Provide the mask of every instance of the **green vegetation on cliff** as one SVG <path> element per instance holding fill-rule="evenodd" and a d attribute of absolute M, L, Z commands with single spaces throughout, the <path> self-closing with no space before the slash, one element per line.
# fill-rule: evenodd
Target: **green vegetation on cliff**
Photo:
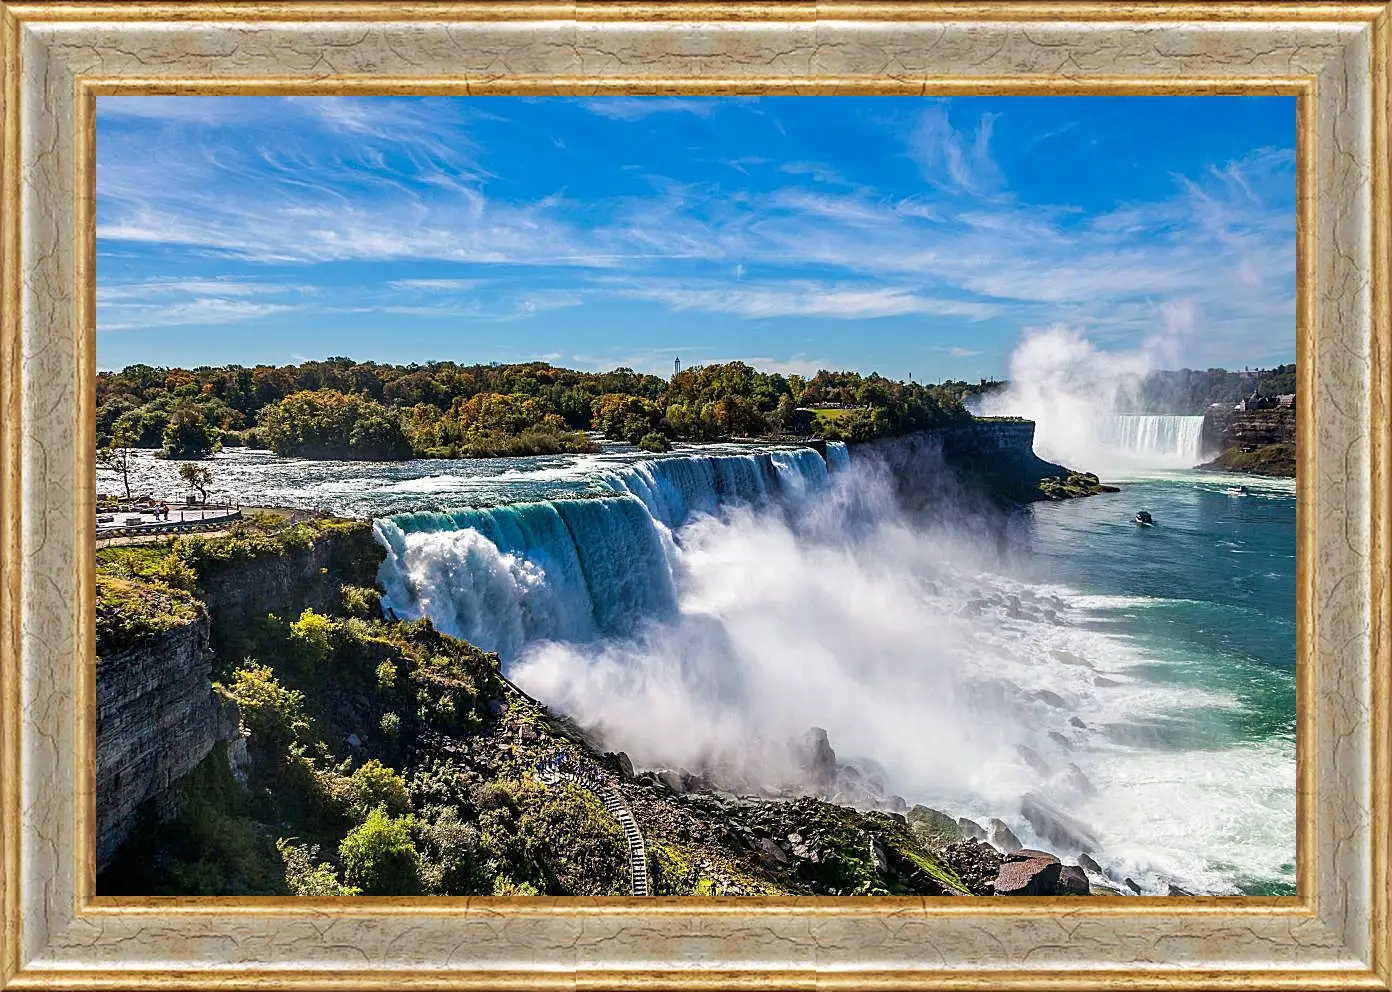
<path fill-rule="evenodd" d="M 495 656 L 436 630 L 429 621 L 388 621 L 380 615 L 378 592 L 362 584 L 382 555 L 364 563 L 363 521 L 293 519 L 257 514 L 224 536 L 189 538 L 99 551 L 99 630 L 105 630 L 101 648 L 136 647 L 175 623 L 208 623 L 218 650 L 216 691 L 238 705 L 243 740 L 219 746 L 157 806 L 149 803 L 140 825 L 98 881 L 102 894 L 255 894 L 622 895 L 630 893 L 629 850 L 623 828 L 591 789 L 565 781 L 545 786 L 536 776 L 538 765 L 557 756 L 608 779 L 628 803 L 647 843 L 655 892 L 677 894 L 934 894 L 962 888 L 955 875 L 898 817 L 811 801 L 729 800 L 710 793 L 680 793 L 632 778 L 624 760 L 600 753 L 577 727 L 545 710 L 506 681 Z"/>
<path fill-rule="evenodd" d="M 1296 473 L 1296 447 L 1291 444 L 1272 444 L 1249 449 L 1234 447 L 1226 450 L 1216 458 L 1200 467 L 1207 469 L 1281 477 L 1294 477 Z"/>

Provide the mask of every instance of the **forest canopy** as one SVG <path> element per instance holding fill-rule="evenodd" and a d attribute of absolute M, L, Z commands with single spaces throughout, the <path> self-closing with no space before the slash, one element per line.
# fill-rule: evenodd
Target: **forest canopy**
<path fill-rule="evenodd" d="M 168 457 L 197 459 L 225 445 L 265 447 L 283 456 L 383 460 L 419 457 L 491 457 L 595 450 L 587 431 L 661 451 L 674 440 L 707 441 L 741 437 L 821 437 L 832 440 L 860 440 L 971 420 L 960 402 L 969 384 L 926 385 L 851 372 L 822 370 L 812 377 L 761 372 L 740 361 L 692 368 L 665 379 L 623 368 L 601 374 L 563 369 L 544 363 L 463 366 L 450 362 L 397 366 L 335 358 L 293 366 L 236 366 L 165 369 L 140 364 L 97 376 L 97 443 L 162 449 Z"/>

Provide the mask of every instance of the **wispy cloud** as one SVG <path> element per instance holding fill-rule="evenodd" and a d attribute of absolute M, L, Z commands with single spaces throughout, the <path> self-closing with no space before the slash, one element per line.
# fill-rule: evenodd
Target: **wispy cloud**
<path fill-rule="evenodd" d="M 926 297 L 904 287 L 828 283 L 794 280 L 757 286 L 745 284 L 734 286 L 715 283 L 697 285 L 675 280 L 654 279 L 613 285 L 614 295 L 660 303 L 674 310 L 696 310 L 713 313 L 725 313 L 754 318 L 793 317 L 820 317 L 855 319 L 913 314 L 952 315 L 981 320 L 998 312 L 998 308 L 986 303 Z"/>
<path fill-rule="evenodd" d="M 678 113 L 690 114 L 700 117 L 708 117 L 715 113 L 720 103 L 719 99 L 705 98 L 621 97 L 593 97 L 580 101 L 584 108 L 597 115 L 617 120 L 630 121 L 639 120 L 655 114 Z"/>
<path fill-rule="evenodd" d="M 947 106 L 941 104 L 927 106 L 920 114 L 909 140 L 910 153 L 921 169 L 925 179 L 946 188 L 973 193 L 981 193 L 997 188 L 1004 178 L 991 155 L 990 142 L 996 115 L 987 113 L 980 116 L 974 131 L 969 134 L 955 128 L 949 119 Z"/>
<path fill-rule="evenodd" d="M 1261 351 L 1294 324 L 1293 152 L 1266 147 L 1171 175 L 1169 192 L 1094 210 L 1028 197 L 997 155 L 997 116 L 944 100 L 885 121 L 882 154 L 919 178 L 889 181 L 849 154 L 823 162 L 827 148 L 798 148 L 786 130 L 757 149 L 735 139 L 661 159 L 635 138 L 612 166 L 594 165 L 593 133 L 644 120 L 631 134 L 714 132 L 704 118 L 768 129 L 771 118 L 756 104 L 713 98 L 608 97 L 558 103 L 581 125 L 570 131 L 519 128 L 464 101 L 318 99 L 100 98 L 98 182 L 98 232 L 103 265 L 176 258 L 186 276 L 100 281 L 99 326 L 109 329 L 201 322 L 224 325 L 287 312 L 372 314 L 514 322 L 615 301 L 636 301 L 676 312 L 759 320 L 826 318 L 849 321 L 912 316 L 949 321 L 1009 321 L 1019 327 L 1069 323 L 1104 341 L 1154 333 L 1179 306 L 1188 310 L 1194 362 Z M 328 297 L 308 291 L 322 272 L 365 263 L 392 266 L 380 282 L 355 275 Z M 500 121 L 498 134 L 521 150 L 502 164 L 477 128 Z M 965 360 L 988 352 L 961 338 L 935 342 L 940 354 Z M 267 273 L 267 279 L 208 275 L 229 270 Z M 545 153 L 562 163 L 547 173 L 532 161 Z M 1030 139 L 1037 142 L 1082 125 L 1071 122 Z M 796 153 L 783 162 L 771 149 L 786 141 Z M 590 171 L 570 183 L 584 148 Z"/>

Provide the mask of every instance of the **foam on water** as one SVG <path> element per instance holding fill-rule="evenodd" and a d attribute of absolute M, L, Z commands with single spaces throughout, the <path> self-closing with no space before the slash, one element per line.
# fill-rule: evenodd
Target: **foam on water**
<path fill-rule="evenodd" d="M 390 552 L 381 576 L 390 604 L 404 616 L 430 615 L 443 628 L 503 654 L 510 675 L 531 693 L 568 712 L 642 765 L 700 768 L 746 786 L 775 788 L 797 773 L 781 743 L 813 726 L 825 727 L 837 752 L 882 771 L 891 792 L 977 819 L 1000 815 L 1026 841 L 1072 856 L 1079 846 L 1038 831 L 1021 804 L 1035 794 L 1086 825 L 1092 847 L 1112 872 L 1162 894 L 1170 880 L 1196 892 L 1290 885 L 1294 841 L 1294 762 L 1288 741 L 1246 741 L 1224 728 L 1240 720 L 1246 702 L 1231 690 L 1181 677 L 1191 660 L 1158 651 L 1108 626 L 1136 613 L 1173 608 L 1184 600 L 1124 595 L 1087 595 L 1055 582 L 1034 584 L 1000 572 L 1000 564 L 950 526 L 925 527 L 899 519 L 884 479 L 843 456 L 803 451 L 678 455 L 596 471 L 611 496 L 393 516 L 376 525 Z"/>

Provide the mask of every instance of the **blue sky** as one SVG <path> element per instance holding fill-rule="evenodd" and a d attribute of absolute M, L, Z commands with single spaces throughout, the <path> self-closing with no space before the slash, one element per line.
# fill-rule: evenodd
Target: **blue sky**
<path fill-rule="evenodd" d="M 1295 343 L 1295 103 L 1291 97 L 847 97 L 361 98 L 103 97 L 98 99 L 98 366 L 287 363 L 333 355 L 392 362 L 541 360 L 585 370 L 624 366 L 667 374 L 676 355 L 686 364 L 742 359 L 764 369 L 806 374 L 835 366 L 930 381 L 1003 374 L 1021 336 L 1046 326 L 1078 329 L 1102 350 L 1159 352 L 1167 366 L 1242 368 L 1293 360 Z"/>

